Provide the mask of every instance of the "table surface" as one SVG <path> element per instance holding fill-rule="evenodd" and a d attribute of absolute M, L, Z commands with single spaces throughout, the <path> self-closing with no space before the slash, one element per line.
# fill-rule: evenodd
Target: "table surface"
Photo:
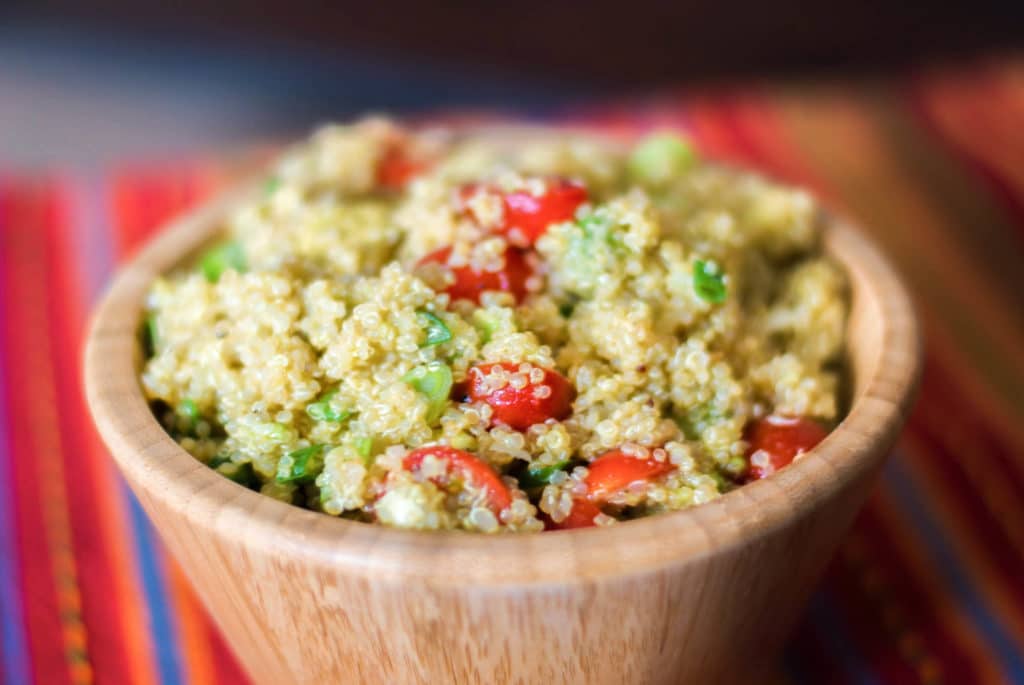
<path fill-rule="evenodd" d="M 834 560 L 781 660 L 777 682 L 952 683 L 1024 682 L 1024 276 L 1024 61 L 1004 58 L 859 82 L 762 85 L 680 92 L 548 114 L 624 131 L 676 126 L 688 132 L 707 154 L 747 164 L 811 189 L 828 205 L 859 219 L 897 262 L 914 291 L 925 333 L 926 361 L 920 401 L 876 491 Z M 90 307 L 112 272 L 163 220 L 206 196 L 233 176 L 239 157 L 205 156 L 0 173 L 0 683 L 241 683 L 242 673 L 118 476 L 88 420 L 79 384 L 81 336 Z"/>

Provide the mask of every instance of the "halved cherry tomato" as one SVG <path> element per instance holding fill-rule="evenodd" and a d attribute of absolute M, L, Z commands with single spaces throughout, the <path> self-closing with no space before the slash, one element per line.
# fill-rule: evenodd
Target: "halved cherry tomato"
<path fill-rule="evenodd" d="M 403 466 L 407 471 L 416 472 L 426 457 L 430 456 L 447 463 L 447 476 L 436 478 L 435 483 L 444 486 L 446 480 L 454 475 L 482 490 L 486 493 L 488 506 L 496 516 L 511 505 L 512 498 L 508 488 L 493 469 L 471 453 L 443 445 L 436 445 L 416 449 L 408 453 L 403 462 Z"/>
<path fill-rule="evenodd" d="M 403 145 L 396 143 L 388 147 L 378 163 L 376 174 L 377 185 L 389 190 L 400 190 L 413 178 L 427 169 L 428 165 L 427 160 L 417 160 L 409 157 Z"/>
<path fill-rule="evenodd" d="M 588 474 L 585 480 L 588 490 L 588 496 L 594 501 L 603 501 L 637 481 L 648 481 L 670 472 L 676 467 L 672 464 L 648 458 L 633 457 L 619 450 L 613 450 L 602 455 L 588 465 Z"/>
<path fill-rule="evenodd" d="M 576 498 L 572 509 L 566 519 L 560 523 L 552 522 L 552 526 L 559 529 L 588 527 L 596 525 L 593 518 L 600 513 L 599 505 L 634 483 L 641 481 L 649 481 L 671 472 L 676 467 L 672 464 L 648 458 L 640 458 L 629 455 L 619 450 L 612 450 L 600 456 L 588 465 L 588 474 L 584 481 L 587 486 L 587 498 Z"/>
<path fill-rule="evenodd" d="M 549 418 L 560 420 L 569 416 L 575 388 L 564 376 L 551 369 L 541 369 L 544 377 L 538 384 L 527 379 L 526 385 L 518 389 L 509 383 L 497 389 L 490 389 L 485 379 L 494 369 L 499 368 L 510 374 L 520 374 L 519 365 L 511 362 L 499 362 L 470 367 L 468 374 L 468 395 L 471 400 L 487 403 L 493 410 L 492 423 L 503 423 L 517 430 L 522 431 L 537 423 L 542 423 Z"/>
<path fill-rule="evenodd" d="M 522 190 L 503 193 L 485 187 L 482 192 L 493 192 L 501 196 L 503 207 L 503 219 L 500 225 L 492 227 L 495 231 L 506 235 L 511 243 L 520 247 L 531 247 L 546 231 L 551 224 L 572 220 L 578 207 L 589 199 L 586 188 L 580 184 L 561 178 L 545 180 L 545 191 L 538 196 Z M 474 184 L 464 187 L 460 193 L 460 198 L 464 204 L 474 193 L 481 192 L 481 187 Z M 465 209 L 470 216 L 479 221 L 470 207 L 466 204 Z"/>
<path fill-rule="evenodd" d="M 552 520 L 548 519 L 548 527 L 559 530 L 592 527 L 596 525 L 594 521 L 595 517 L 602 513 L 598 505 L 584 498 L 577 498 L 573 500 L 573 506 L 566 518 L 560 522 L 555 522 Z"/>
<path fill-rule="evenodd" d="M 751 461 L 748 479 L 753 480 L 764 478 L 789 464 L 799 455 L 810 450 L 827 436 L 828 432 L 816 421 L 806 418 L 771 415 L 755 421 L 747 427 L 745 438 L 749 444 L 747 454 Z M 755 454 L 762 458 L 755 459 Z"/>
<path fill-rule="evenodd" d="M 479 296 L 486 291 L 501 291 L 510 292 L 519 303 L 527 293 L 526 282 L 532 274 L 532 270 L 523 251 L 509 247 L 504 254 L 504 267 L 497 271 L 478 271 L 469 266 L 449 267 L 456 279 L 446 290 L 453 300 L 466 299 L 479 303 Z M 447 246 L 427 255 L 420 260 L 419 264 L 432 263 L 446 264 L 453 248 Z"/>

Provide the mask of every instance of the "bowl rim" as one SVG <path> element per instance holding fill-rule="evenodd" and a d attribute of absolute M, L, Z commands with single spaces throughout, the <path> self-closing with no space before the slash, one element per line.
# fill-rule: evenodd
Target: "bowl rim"
<path fill-rule="evenodd" d="M 162 428 L 145 401 L 138 378 L 138 328 L 144 296 L 153 280 L 214 236 L 225 214 L 257 191 L 255 181 L 232 188 L 167 224 L 121 269 L 95 309 L 86 339 L 83 373 L 88 406 L 101 435 L 124 476 L 147 509 L 158 503 L 216 537 L 233 540 L 247 548 L 368 577 L 430 582 L 435 585 L 553 585 L 643 573 L 688 563 L 767 535 L 795 517 L 808 515 L 852 482 L 877 470 L 900 430 L 914 398 L 921 369 L 920 334 L 911 299 L 895 270 L 865 235 L 845 219 L 827 213 L 824 239 L 828 251 L 851 275 L 851 289 L 876 304 L 879 341 L 870 369 L 840 424 L 809 455 L 769 478 L 747 484 L 703 505 L 604 527 L 533 534 L 485 535 L 454 531 L 409 531 L 345 520 L 287 504 L 250 490 L 214 472 L 185 451 Z M 616 139 L 584 128 L 485 125 L 458 129 L 461 135 L 515 139 L 571 133 L 601 140 Z"/>

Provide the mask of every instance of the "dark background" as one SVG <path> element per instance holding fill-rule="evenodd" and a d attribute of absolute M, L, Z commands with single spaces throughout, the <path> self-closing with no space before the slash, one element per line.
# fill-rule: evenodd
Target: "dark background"
<path fill-rule="evenodd" d="M 124 154 L 165 154 L 271 135 L 295 135 L 318 121 L 374 110 L 407 111 L 440 108 L 491 107 L 532 115 L 583 102 L 641 94 L 664 88 L 763 79 L 850 78 L 883 75 L 918 65 L 1017 51 L 1024 41 L 1024 2 L 899 3 L 870 0 L 741 2 L 737 0 L 662 2 L 651 0 L 572 2 L 414 2 L 407 0 L 260 3 L 237 0 L 150 3 L 125 0 L 7 0 L 0 12 L 0 148 L 13 160 L 31 164 L 52 161 L 60 148 L 66 161 L 89 163 Z"/>

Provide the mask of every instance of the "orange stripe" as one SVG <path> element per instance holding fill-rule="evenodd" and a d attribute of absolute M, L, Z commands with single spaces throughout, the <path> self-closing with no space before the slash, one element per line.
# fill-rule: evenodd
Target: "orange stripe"
<path fill-rule="evenodd" d="M 154 660 L 155 656 L 139 574 L 138 563 L 130 544 L 133 534 L 130 528 L 124 488 L 104 448 L 94 436 L 85 449 L 93 473 L 92 484 L 98 491 L 97 503 L 100 509 L 101 537 L 110 558 L 113 590 L 122 599 L 120 618 L 121 640 L 132 683 L 139 685 L 155 685 L 158 681 Z"/>
<path fill-rule="evenodd" d="M 180 642 L 184 669 L 189 685 L 213 685 L 219 681 L 215 676 L 213 659 L 210 647 L 210 623 L 199 605 L 190 585 L 175 562 L 168 558 L 166 566 L 169 583 L 170 597 L 175 606 L 180 634 Z"/>

